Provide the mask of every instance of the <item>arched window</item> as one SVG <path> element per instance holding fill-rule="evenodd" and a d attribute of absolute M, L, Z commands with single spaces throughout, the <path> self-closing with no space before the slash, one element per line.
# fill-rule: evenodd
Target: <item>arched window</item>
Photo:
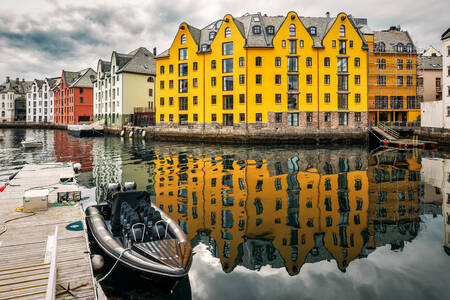
<path fill-rule="evenodd" d="M 212 30 L 209 34 L 209 40 L 213 40 L 215 36 L 215 32 L 213 31 Z"/>
<path fill-rule="evenodd" d="M 228 26 L 225 30 L 225 37 L 227 38 L 231 36 L 231 30 Z"/>
<path fill-rule="evenodd" d="M 315 26 L 311 26 L 309 30 L 311 35 L 314 36 L 318 35 L 317 34 L 317 28 Z"/>
<path fill-rule="evenodd" d="M 257 25 L 253 26 L 253 33 L 256 34 L 260 34 L 261 32 L 261 26 Z"/>
<path fill-rule="evenodd" d="M 296 34 L 296 28 L 294 24 L 291 24 L 289 28 L 290 36 L 295 36 Z"/>
<path fill-rule="evenodd" d="M 398 43 L 397 46 L 397 52 L 403 52 L 403 44 L 402 43 Z"/>
<path fill-rule="evenodd" d="M 385 52 L 385 46 L 384 42 L 380 42 L 378 48 L 379 51 L 381 52 Z"/>
<path fill-rule="evenodd" d="M 154 81 L 153 77 L 148 77 L 147 82 L 154 82 Z"/>
<path fill-rule="evenodd" d="M 413 52 L 413 45 L 410 43 L 408 43 L 407 46 L 407 52 Z"/>
<path fill-rule="evenodd" d="M 164 66 L 160 66 L 160 74 L 164 74 Z"/>
<path fill-rule="evenodd" d="M 186 36 L 187 35 L 183 34 L 181 36 L 181 44 L 185 44 L 186 42 Z"/>
<path fill-rule="evenodd" d="M 275 31 L 274 28 L 275 30 L 274 26 L 270 25 L 271 26 L 267 26 L 266 29 L 266 33 L 269 35 L 274 35 L 275 32 L 273 31 Z"/>
<path fill-rule="evenodd" d="M 2 111 L 1 115 L 3 116 L 1 117 L 5 117 L 5 111 Z"/>
<path fill-rule="evenodd" d="M 201 49 L 201 51 L 207 51 L 208 47 L 208 45 L 206 44 L 202 44 Z"/>
<path fill-rule="evenodd" d="M 215 27 L 217 31 L 220 27 L 222 23 L 222 20 L 220 20 L 216 22 Z"/>
<path fill-rule="evenodd" d="M 345 37 L 345 27 L 346 26 L 342 25 L 340 27 L 340 37 Z"/>

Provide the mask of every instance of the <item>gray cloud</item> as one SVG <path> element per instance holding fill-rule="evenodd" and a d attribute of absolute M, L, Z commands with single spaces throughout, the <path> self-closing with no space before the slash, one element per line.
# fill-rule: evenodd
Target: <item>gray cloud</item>
<path fill-rule="evenodd" d="M 76 2 L 69 2 L 54 0 L 19 1 L 11 0 L 2 0 L 2 9 L 0 13 L 0 82 L 6 75 L 24 77 L 28 80 L 41 77 L 59 75 L 62 69 L 77 70 L 90 66 L 95 68 L 98 58 L 109 59 L 112 51 L 127 52 L 141 46 L 151 49 L 156 45 L 159 53 L 169 47 L 180 23 L 184 21 L 196 27 L 202 27 L 228 13 L 238 16 L 248 12 L 260 12 L 272 15 L 284 15 L 291 10 L 306 16 L 322 16 L 329 10 L 333 16 L 342 10 L 357 17 L 367 17 L 372 28 L 378 30 L 399 24 L 410 33 L 418 47 L 424 48 L 431 44 L 440 49 L 439 35 L 449 26 L 446 14 L 450 9 L 450 2 L 442 0 L 431 0 L 424 2 L 412 2 L 408 0 L 400 0 L 393 2 L 391 0 L 367 1 L 358 6 L 351 0 L 336 2 L 332 0 L 322 0 L 319 6 L 312 6 L 309 2 L 294 0 L 277 1 L 261 0 L 224 0 L 211 2 L 207 0 L 157 0 L 111 1 L 106 5 L 103 1 L 91 0 L 80 0 Z"/>

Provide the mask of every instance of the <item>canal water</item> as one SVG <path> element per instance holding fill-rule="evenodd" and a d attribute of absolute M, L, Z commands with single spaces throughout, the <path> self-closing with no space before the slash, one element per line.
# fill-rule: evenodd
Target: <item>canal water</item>
<path fill-rule="evenodd" d="M 372 154 L 364 147 L 249 146 L 228 146 L 176 143 L 159 143 L 115 137 L 78 139 L 70 136 L 64 131 L 12 129 L 0 131 L 6 136 L 0 143 L 0 185 L 8 181 L 8 177 L 26 163 L 53 161 L 81 162 L 83 168 L 78 182 L 88 188 L 94 188 L 98 199 L 104 197 L 106 183 L 132 181 L 152 195 L 152 201 L 172 217 L 186 233 L 192 244 L 194 259 L 188 278 L 179 284 L 170 295 L 120 269 L 116 270 L 103 286 L 110 299 L 379 299 L 441 299 L 450 293 L 450 166 L 449 153 L 388 150 Z M 26 138 L 43 140 L 43 149 L 23 150 L 19 142 Z"/>

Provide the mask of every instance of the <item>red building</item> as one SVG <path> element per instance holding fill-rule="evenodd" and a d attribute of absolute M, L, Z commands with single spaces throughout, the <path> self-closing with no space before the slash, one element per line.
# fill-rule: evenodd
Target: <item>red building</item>
<path fill-rule="evenodd" d="M 79 122 L 92 121 L 93 117 L 93 85 L 92 80 L 96 79 L 96 73 L 93 69 L 89 68 L 78 72 L 63 71 L 61 76 L 60 85 L 54 89 L 55 117 L 55 123 L 64 124 L 75 124 Z"/>

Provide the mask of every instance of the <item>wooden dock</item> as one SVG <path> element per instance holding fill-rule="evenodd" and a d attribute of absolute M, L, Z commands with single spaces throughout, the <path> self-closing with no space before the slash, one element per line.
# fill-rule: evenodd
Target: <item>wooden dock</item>
<path fill-rule="evenodd" d="M 25 191 L 30 189 L 45 188 L 50 189 L 49 198 L 55 197 L 58 191 L 80 190 L 76 182 L 63 184 L 59 180 L 61 174 L 74 174 L 71 164 L 63 163 L 49 163 L 45 164 L 28 164 L 10 182 L 4 191 L 0 193 L 0 299 L 47 299 L 47 285 L 56 286 L 56 299 L 74 299 L 73 295 L 83 299 L 97 299 L 89 252 L 84 216 L 79 205 L 71 206 L 52 206 L 46 211 L 37 212 L 33 215 L 7 222 L 5 227 L 4 222 L 17 217 L 21 217 L 28 214 L 23 212 L 17 212 L 16 208 L 24 206 L 22 197 Z M 57 227 L 56 250 L 56 284 L 52 281 L 50 260 L 45 256 L 48 256 L 48 237 L 55 234 L 55 227 Z M 71 231 L 66 229 L 66 225 L 80 220 L 84 226 L 84 230 L 78 231 Z M 62 287 L 67 288 L 69 284 L 73 294 L 65 292 Z"/>

